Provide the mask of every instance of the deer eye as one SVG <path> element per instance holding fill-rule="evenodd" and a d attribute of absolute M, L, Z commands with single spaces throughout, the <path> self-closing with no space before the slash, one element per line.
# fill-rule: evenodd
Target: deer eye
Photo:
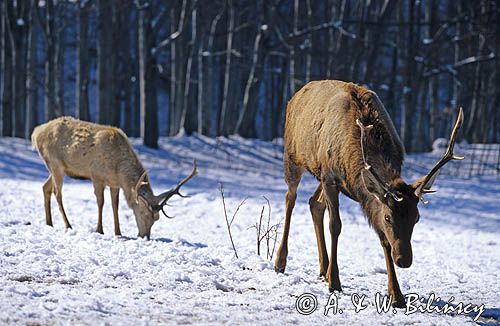
<path fill-rule="evenodd" d="M 391 220 L 389 215 L 385 215 L 384 217 L 385 221 L 389 224 L 391 224 Z"/>

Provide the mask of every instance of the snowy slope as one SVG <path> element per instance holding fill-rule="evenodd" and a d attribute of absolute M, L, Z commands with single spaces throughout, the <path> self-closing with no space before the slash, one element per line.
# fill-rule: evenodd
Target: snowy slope
<path fill-rule="evenodd" d="M 340 276 L 344 292 L 338 295 L 343 314 L 323 316 L 323 311 L 329 295 L 327 285 L 319 279 L 316 243 L 307 201 L 316 186 L 316 181 L 307 175 L 302 182 L 292 221 L 287 270 L 284 275 L 275 273 L 272 262 L 256 255 L 255 229 L 249 228 L 257 222 L 266 197 L 270 200 L 274 224 L 283 218 L 285 185 L 282 179 L 281 148 L 278 144 L 235 138 L 217 140 L 194 136 L 162 139 L 160 151 L 147 149 L 133 141 L 143 163 L 150 171 L 153 188 L 158 192 L 171 187 L 190 171 L 193 157 L 199 162 L 199 175 L 183 188 L 190 198 L 173 200 L 167 211 L 174 219 L 161 218 L 153 227 L 151 241 L 136 238 L 137 229 L 132 212 L 121 197 L 120 214 L 123 237 L 114 237 L 110 200 L 107 192 L 104 214 L 104 235 L 96 234 L 97 210 L 92 186 L 89 182 L 66 179 L 62 199 L 74 230 L 65 230 L 54 200 L 52 206 L 55 228 L 46 227 L 41 187 L 48 173 L 27 140 L 0 138 L 0 306 L 0 324 L 66 324 L 73 322 L 80 324 L 221 324 L 293 324 L 429 324 L 452 325 L 474 323 L 470 316 L 427 313 L 404 314 L 404 310 L 378 314 L 373 303 L 376 292 L 386 292 L 387 278 L 382 249 L 374 232 L 369 227 L 355 202 L 341 197 L 342 232 L 339 242 L 339 258 Z M 437 182 L 439 193 L 427 196 L 431 204 L 420 208 L 422 217 L 415 229 L 413 239 L 414 262 L 410 269 L 396 269 L 403 293 L 417 293 L 426 299 L 433 292 L 445 301 L 454 296 L 454 304 L 460 302 L 486 305 L 479 323 L 500 323 L 500 181 L 492 177 L 467 180 L 441 177 Z M 238 213 L 232 228 L 239 259 L 235 258 L 228 236 L 218 186 L 220 182 L 224 185 L 227 205 L 230 216 L 243 199 L 248 198 Z M 296 298 L 306 292 L 317 296 L 318 310 L 306 317 L 295 310 Z M 424 160 L 412 155 L 404 174 L 411 180 L 433 163 L 428 154 Z M 356 314 L 351 303 L 352 293 L 367 294 L 368 308 Z"/>

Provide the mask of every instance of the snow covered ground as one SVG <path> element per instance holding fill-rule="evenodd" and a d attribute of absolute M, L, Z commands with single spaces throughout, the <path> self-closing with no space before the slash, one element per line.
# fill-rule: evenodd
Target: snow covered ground
<path fill-rule="evenodd" d="M 27 140 L 0 138 L 0 307 L 0 324 L 218 324 L 222 323 L 241 324 L 424 324 L 454 325 L 474 323 L 471 316 L 417 312 L 407 316 L 402 309 L 378 314 L 374 305 L 375 293 L 386 291 L 387 277 L 382 249 L 374 232 L 369 228 L 356 203 L 346 198 L 341 198 L 342 233 L 339 242 L 340 278 L 345 292 L 337 294 L 342 314 L 324 316 L 323 312 L 329 296 L 327 285 L 320 280 L 315 236 L 307 202 L 317 183 L 307 175 L 302 182 L 292 221 L 286 274 L 275 274 L 272 261 L 256 255 L 255 229 L 249 228 L 258 221 L 262 207 L 267 205 L 263 195 L 271 201 L 273 224 L 283 219 L 285 184 L 282 178 L 281 145 L 235 138 L 217 140 L 194 136 L 162 139 L 160 151 L 148 149 L 133 141 L 143 163 L 150 171 L 153 187 L 157 192 L 170 188 L 191 170 L 192 157 L 199 162 L 199 175 L 184 187 L 184 193 L 192 196 L 186 199 L 176 198 L 167 211 L 174 219 L 161 218 L 153 227 L 151 241 L 136 238 L 137 228 L 132 212 L 121 197 L 120 212 L 123 237 L 114 237 L 110 200 L 107 192 L 104 214 L 104 236 L 94 232 L 97 216 L 93 187 L 89 182 L 66 179 L 62 199 L 74 230 L 66 230 L 53 199 L 54 229 L 45 225 L 42 190 L 47 171 Z M 420 208 L 422 216 L 414 231 L 413 240 L 414 262 L 410 269 L 396 269 L 403 293 L 416 293 L 427 300 L 432 292 L 442 298 L 441 304 L 462 302 L 486 306 L 478 323 L 495 324 L 500 322 L 500 180 L 494 177 L 467 179 L 443 177 L 437 180 L 438 193 L 427 197 L 431 204 Z M 232 229 L 239 260 L 235 258 L 228 236 L 218 186 L 223 183 L 230 216 L 241 201 L 248 198 L 236 216 Z M 414 179 L 434 162 L 427 156 L 411 156 L 404 173 L 408 180 Z M 305 292 L 317 296 L 318 309 L 310 315 L 300 315 L 295 308 L 296 299 Z M 356 314 L 350 298 L 354 293 L 367 295 L 368 308 Z"/>

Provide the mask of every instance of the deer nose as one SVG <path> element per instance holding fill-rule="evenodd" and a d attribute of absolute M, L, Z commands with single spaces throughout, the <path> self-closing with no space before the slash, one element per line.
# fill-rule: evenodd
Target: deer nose
<path fill-rule="evenodd" d="M 396 265 L 401 268 L 408 268 L 411 266 L 412 262 L 412 258 L 410 257 L 405 257 L 401 255 L 397 257 L 396 256 L 395 263 Z"/>

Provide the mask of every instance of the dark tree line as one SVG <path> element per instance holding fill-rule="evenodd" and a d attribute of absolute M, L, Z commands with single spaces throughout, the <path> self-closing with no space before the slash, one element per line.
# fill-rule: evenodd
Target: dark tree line
<path fill-rule="evenodd" d="M 121 127 L 130 136 L 141 136 L 147 146 L 156 147 L 158 136 L 197 133 L 210 136 L 238 134 L 242 136 L 270 139 L 282 136 L 285 104 L 297 89 L 310 80 L 339 79 L 366 85 L 378 93 L 388 110 L 408 150 L 417 151 L 429 150 L 434 138 L 448 136 L 450 123 L 459 106 L 463 106 L 467 118 L 463 136 L 470 142 L 499 142 L 500 109 L 500 4 L 493 0 L 467 1 L 463 0 L 379 1 L 355 0 L 174 0 L 170 1 L 150 0 L 2 0 L 0 19 L 0 135 L 28 138 L 35 125 L 61 115 L 74 115 L 82 119 Z"/>

